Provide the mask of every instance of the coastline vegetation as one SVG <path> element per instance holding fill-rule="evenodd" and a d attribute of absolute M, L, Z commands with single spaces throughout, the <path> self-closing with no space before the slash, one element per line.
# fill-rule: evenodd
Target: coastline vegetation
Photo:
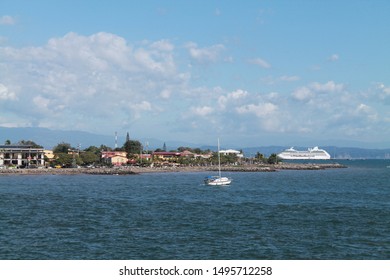
<path fill-rule="evenodd" d="M 162 148 L 152 150 L 144 148 L 140 141 L 136 140 L 132 140 L 127 137 L 125 143 L 120 147 L 113 148 L 105 145 L 95 146 L 90 146 L 84 149 L 77 147 L 72 147 L 71 144 L 64 142 L 58 143 L 52 150 L 54 157 L 49 159 L 45 155 L 45 160 L 47 167 L 58 168 L 93 167 L 113 167 L 113 164 L 102 157 L 104 152 L 121 152 L 125 153 L 128 160 L 126 166 L 140 166 L 145 167 L 152 166 L 212 166 L 218 164 L 218 157 L 216 152 L 209 149 L 203 150 L 199 148 L 183 147 L 179 147 L 176 149 L 167 151 L 165 143 Z M 236 166 L 252 164 L 275 164 L 281 161 L 276 154 L 271 154 L 268 158 L 258 151 L 254 157 L 239 157 L 235 154 L 231 154 L 221 155 L 221 164 L 227 166 Z M 180 153 L 180 156 L 173 157 L 168 160 L 155 156 L 155 154 L 160 152 Z M 16 145 L 30 146 L 34 148 L 43 148 L 42 146 L 32 141 L 21 140 Z M 12 145 L 11 140 L 6 140 L 4 145 Z"/>
<path fill-rule="evenodd" d="M 217 171 L 218 161 L 218 153 L 209 149 L 203 150 L 199 148 L 179 147 L 173 150 L 167 151 L 165 143 L 163 147 L 158 149 L 153 150 L 145 149 L 139 141 L 127 139 L 121 147 L 113 148 L 104 145 L 96 146 L 90 146 L 82 150 L 80 147 L 73 147 L 68 143 L 62 142 L 56 145 L 52 151 L 52 157 L 49 158 L 45 155 L 46 168 L 35 169 L 25 168 L 18 169 L 14 168 L 0 168 L 0 174 L 45 174 L 49 172 L 51 174 L 79 174 L 81 173 L 103 175 L 101 174 L 110 174 L 121 175 L 154 172 L 176 172 Z M 220 155 L 222 170 L 234 172 L 270 172 L 284 169 L 297 170 L 315 170 L 327 168 L 339 168 L 346 167 L 336 163 L 309 164 L 307 163 L 285 163 L 280 160 L 276 154 L 271 154 L 268 158 L 258 151 L 253 157 L 248 157 L 238 156 L 234 153 Z M 111 160 L 103 155 L 108 154 L 115 155 L 119 155 L 124 158 L 123 164 L 113 164 Z M 43 147 L 31 141 L 26 141 L 22 140 L 16 145 L 21 145 L 44 149 Z M 5 144 L 14 146 L 8 139 Z M 161 155 L 168 155 L 168 158 L 161 157 Z"/>

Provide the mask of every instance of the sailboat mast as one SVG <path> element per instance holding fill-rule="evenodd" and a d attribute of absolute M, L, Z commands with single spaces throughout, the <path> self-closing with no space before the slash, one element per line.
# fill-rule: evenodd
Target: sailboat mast
<path fill-rule="evenodd" d="M 221 171 L 220 156 L 220 148 L 219 137 L 218 140 L 218 159 L 219 173 L 219 177 L 221 177 Z"/>

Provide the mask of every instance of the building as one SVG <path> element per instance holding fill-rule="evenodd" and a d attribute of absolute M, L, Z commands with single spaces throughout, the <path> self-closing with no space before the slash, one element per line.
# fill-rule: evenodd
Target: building
<path fill-rule="evenodd" d="M 239 151 L 231 149 L 227 149 L 229 150 L 220 150 L 219 153 L 226 156 L 229 155 L 235 155 L 239 158 L 243 158 L 244 155 Z"/>
<path fill-rule="evenodd" d="M 153 152 L 152 155 L 153 160 L 162 161 L 175 161 L 179 159 L 181 155 L 181 153 L 179 152 Z"/>
<path fill-rule="evenodd" d="M 35 148 L 29 145 L 0 145 L 0 166 L 22 168 L 41 167 L 45 167 L 45 152 L 43 148 Z"/>
<path fill-rule="evenodd" d="M 117 166 L 124 165 L 128 163 L 128 160 L 126 152 L 122 151 L 103 151 L 101 156 L 104 162 Z"/>

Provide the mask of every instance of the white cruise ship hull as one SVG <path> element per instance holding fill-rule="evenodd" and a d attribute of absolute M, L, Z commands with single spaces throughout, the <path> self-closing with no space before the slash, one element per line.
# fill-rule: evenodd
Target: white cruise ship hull
<path fill-rule="evenodd" d="M 298 151 L 292 148 L 286 150 L 278 154 L 277 156 L 282 159 L 289 160 L 328 160 L 331 158 L 329 154 L 324 150 L 317 147 L 312 148 L 314 149 L 308 149 L 308 151 Z"/>

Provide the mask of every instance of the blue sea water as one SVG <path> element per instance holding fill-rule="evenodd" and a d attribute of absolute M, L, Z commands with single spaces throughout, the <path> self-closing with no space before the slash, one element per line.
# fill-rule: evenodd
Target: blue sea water
<path fill-rule="evenodd" d="M 390 167 L 390 160 L 367 160 L 363 161 L 345 161 L 349 168 L 308 171 L 285 171 L 265 173 L 226 173 L 234 179 L 232 186 L 212 187 L 203 185 L 203 178 L 210 173 L 158 173 L 126 176 L 92 175 L 70 175 L 0 176 L 0 259 L 228 259 L 390 259 Z"/>

